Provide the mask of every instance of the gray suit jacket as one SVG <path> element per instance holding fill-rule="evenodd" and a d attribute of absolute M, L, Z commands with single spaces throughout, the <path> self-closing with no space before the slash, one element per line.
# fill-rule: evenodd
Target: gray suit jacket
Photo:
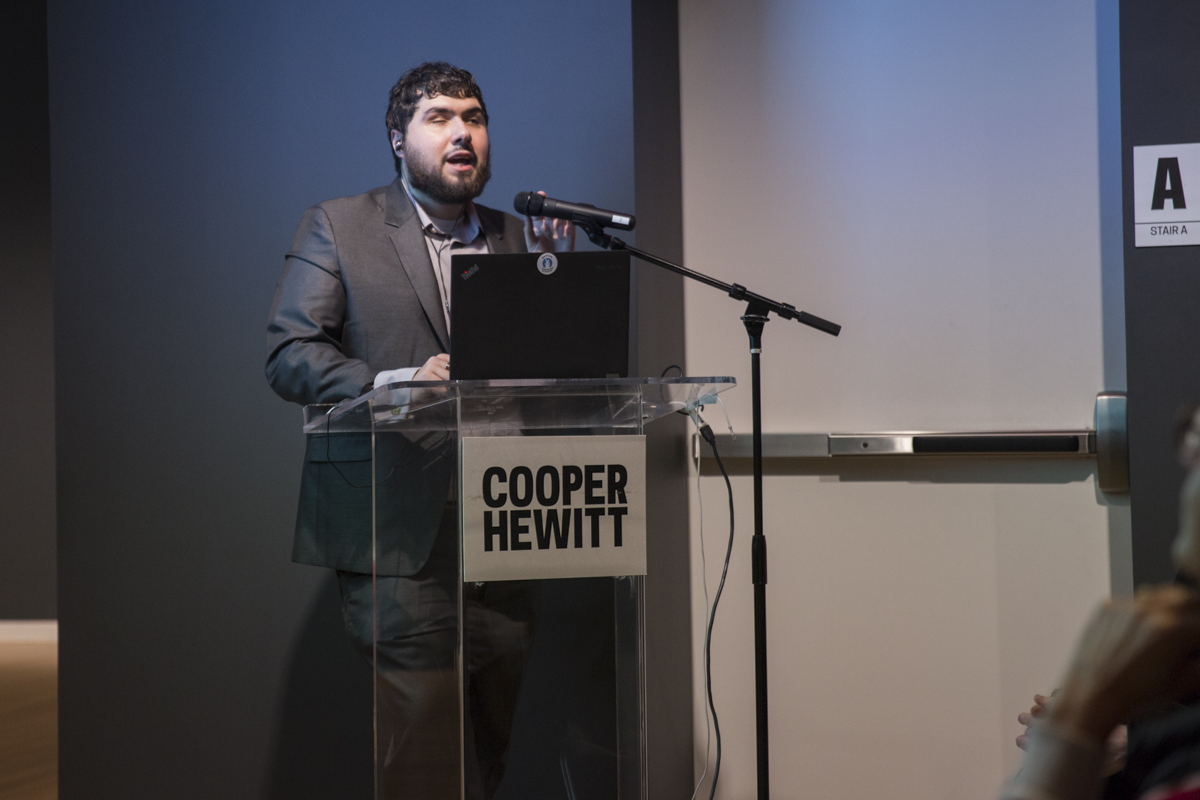
<path fill-rule="evenodd" d="M 448 350 L 449 341 L 436 280 L 416 211 L 398 179 L 391 184 L 356 196 L 330 200 L 308 209 L 303 215 L 277 287 L 268 322 L 266 376 L 273 389 L 285 399 L 302 404 L 331 403 L 358 396 L 380 371 L 421 365 L 431 356 Z M 309 435 L 293 554 L 294 561 L 362 573 L 372 572 L 370 439 L 366 435 Z M 454 441 L 441 437 L 414 438 L 385 433 L 376 443 L 377 468 L 374 479 L 384 500 L 377 509 L 376 573 L 383 575 L 410 575 L 422 568 L 434 541 L 454 467 Z M 522 222 L 509 214 L 475 205 L 491 253 L 525 252 Z"/>

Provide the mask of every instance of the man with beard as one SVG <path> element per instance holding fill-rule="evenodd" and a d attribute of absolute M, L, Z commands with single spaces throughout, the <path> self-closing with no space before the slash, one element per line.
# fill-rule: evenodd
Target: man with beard
<path fill-rule="evenodd" d="M 472 584 L 464 589 L 462 615 L 469 627 L 469 721 L 462 732 L 455 656 L 459 610 L 457 531 L 452 485 L 455 443 L 386 433 L 375 441 L 375 463 L 389 466 L 372 473 L 372 442 L 368 434 L 309 435 L 292 560 L 336 569 L 347 629 L 357 649 L 377 666 L 378 756 L 380 785 L 387 797 L 458 798 L 464 774 L 468 797 L 491 797 L 503 775 L 513 710 L 533 623 L 531 594 L 520 584 Z M 490 177 L 488 115 L 480 90 L 469 72 L 438 61 L 407 71 L 391 90 L 385 122 L 398 176 L 389 186 L 319 204 L 304 213 L 278 284 L 268 323 L 266 377 L 283 399 L 303 404 L 336 403 L 390 382 L 449 379 L 450 258 L 453 254 L 573 250 L 575 227 L 564 221 L 515 217 L 474 203 Z M 377 514 L 376 543 L 372 543 L 372 514 Z M 459 764 L 460 738 L 465 744 L 465 763 Z M 373 506 L 372 486 L 381 500 Z"/>

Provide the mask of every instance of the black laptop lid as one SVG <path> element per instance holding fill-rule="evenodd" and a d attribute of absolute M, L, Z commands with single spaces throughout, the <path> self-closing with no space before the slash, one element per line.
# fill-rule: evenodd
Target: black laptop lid
<path fill-rule="evenodd" d="M 629 348 L 630 262 L 628 253 L 603 251 L 553 254 L 454 255 L 452 259 L 450 375 L 453 380 L 492 379 L 545 379 L 627 377 Z"/>

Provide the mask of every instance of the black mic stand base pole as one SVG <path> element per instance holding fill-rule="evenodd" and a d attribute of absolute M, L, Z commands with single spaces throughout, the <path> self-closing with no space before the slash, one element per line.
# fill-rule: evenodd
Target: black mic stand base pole
<path fill-rule="evenodd" d="M 627 251 L 642 260 L 726 292 L 735 299 L 749 302 L 745 314 L 741 318 L 749 335 L 752 370 L 754 504 L 754 534 L 752 538 L 752 577 L 754 597 L 757 775 L 757 800 L 769 800 L 769 759 L 768 736 L 766 594 L 767 574 L 767 549 L 763 528 L 761 384 L 760 363 L 763 329 L 772 311 L 784 319 L 795 319 L 801 323 L 835 336 L 841 331 L 839 325 L 754 293 L 739 284 L 728 284 L 625 244 L 622 240 L 605 233 L 601 227 L 577 222 L 594 244 L 601 248 Z"/>
<path fill-rule="evenodd" d="M 760 360 L 763 328 L 768 320 L 767 309 L 752 300 L 742 320 L 749 336 L 752 372 L 752 421 L 753 465 L 754 531 L 752 539 L 752 581 L 753 585 L 756 698 L 757 794 L 758 800 L 769 800 L 769 753 L 768 732 L 766 596 L 767 572 L 767 550 L 763 527 L 763 488 Z"/>

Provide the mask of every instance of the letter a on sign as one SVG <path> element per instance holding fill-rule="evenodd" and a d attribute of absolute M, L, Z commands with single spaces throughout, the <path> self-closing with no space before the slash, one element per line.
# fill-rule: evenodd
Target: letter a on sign
<path fill-rule="evenodd" d="M 1164 157 L 1158 159 L 1154 190 L 1151 206 L 1152 210 L 1163 210 L 1167 198 L 1172 201 L 1174 210 L 1186 208 L 1182 179 L 1180 173 L 1179 159 L 1175 157 Z"/>
<path fill-rule="evenodd" d="M 1135 247 L 1194 245 L 1200 244 L 1200 202 L 1193 202 L 1194 209 L 1187 206 L 1187 195 L 1192 195 L 1194 201 L 1200 189 L 1200 143 L 1187 144 L 1157 145 L 1133 148 L 1134 176 L 1134 209 Z"/>

